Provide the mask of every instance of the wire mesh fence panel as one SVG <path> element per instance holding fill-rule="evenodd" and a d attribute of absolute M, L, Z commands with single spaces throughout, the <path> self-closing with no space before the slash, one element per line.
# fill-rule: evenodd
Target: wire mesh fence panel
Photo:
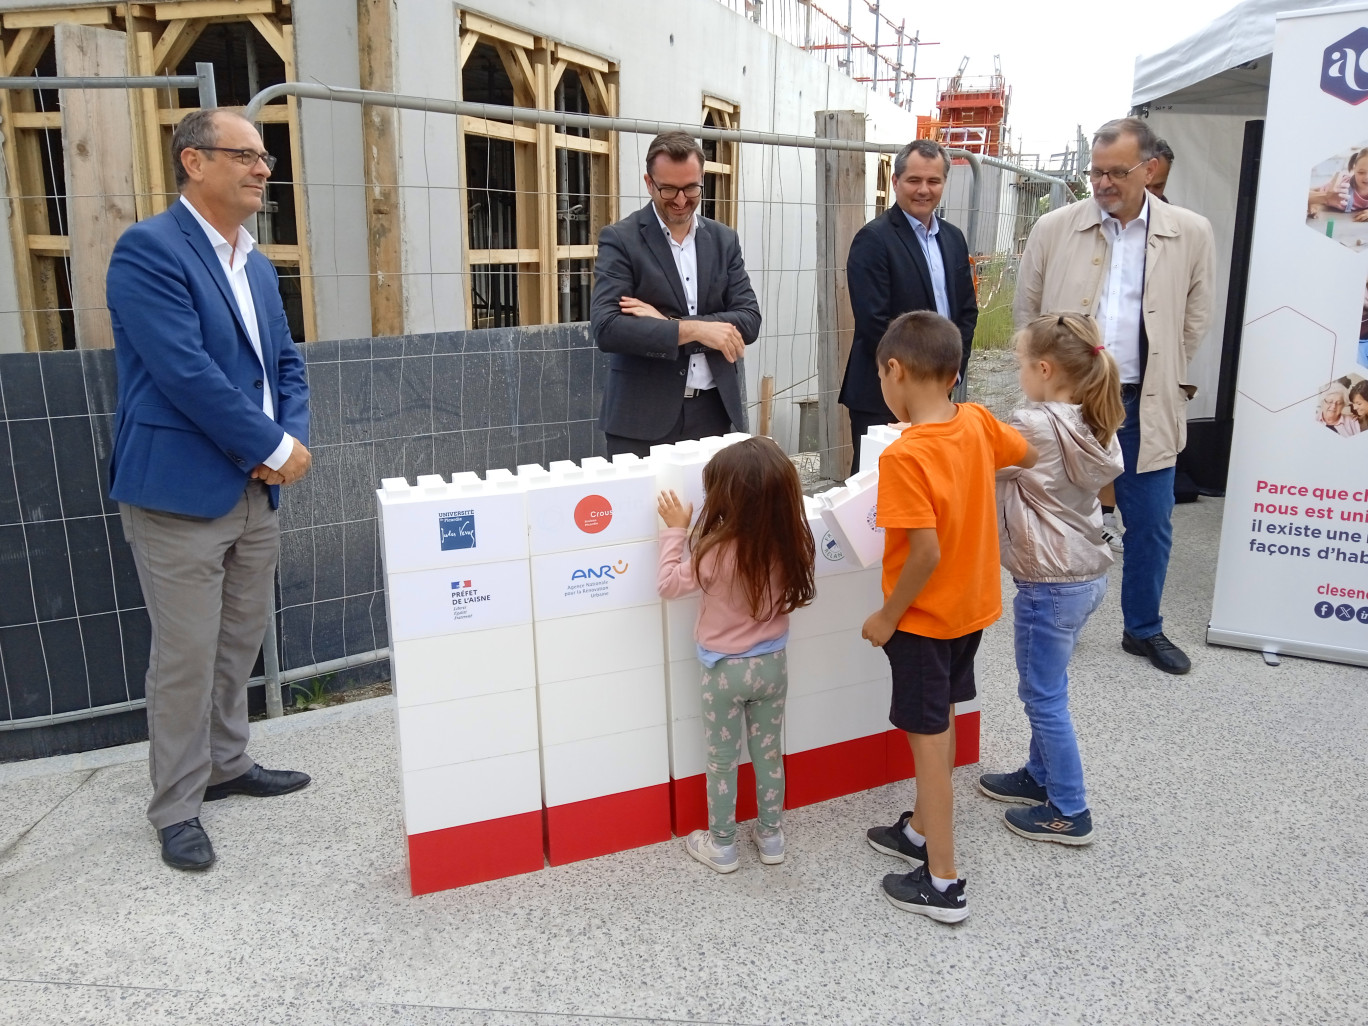
<path fill-rule="evenodd" d="M 270 187 L 290 199 L 247 223 L 268 257 L 283 255 L 282 295 L 306 359 L 311 390 L 313 471 L 283 494 L 278 629 L 283 676 L 345 672 L 383 658 L 388 645 L 373 493 L 381 480 L 578 459 L 605 451 L 596 423 L 609 366 L 588 324 L 600 230 L 652 202 L 643 176 L 651 133 L 626 123 L 609 129 L 400 110 L 393 119 L 393 164 L 377 175 L 354 153 L 358 126 L 374 109 L 310 100 L 306 120 L 319 144 Z M 113 400 L 112 353 L 0 354 L 10 471 L 0 479 L 0 528 L 6 597 L 0 604 L 0 661 L 5 691 L 0 723 L 36 725 L 57 716 L 137 706 L 147 648 L 146 618 L 105 474 Z M 836 319 L 824 314 L 817 297 L 831 275 L 844 276 L 848 242 L 822 248 L 817 221 L 840 212 L 854 226 L 880 215 L 895 198 L 884 153 L 860 153 L 848 200 L 821 205 L 819 143 L 754 142 L 706 138 L 702 212 L 735 229 L 762 316 L 760 335 L 745 353 L 742 379 L 749 430 L 764 429 L 790 453 L 816 453 L 806 466 L 840 455 L 814 425 L 836 401 L 840 382 L 822 382 L 823 353 L 848 342 L 848 309 Z M 967 395 L 1004 416 L 1018 400 L 1010 344 L 1017 255 L 1032 223 L 1064 191 L 1000 168 L 983 167 L 977 186 L 969 164 L 954 164 L 939 213 L 971 236 L 980 311 Z M 0 292 L 0 322 L 19 330 L 31 314 L 73 321 L 84 311 L 67 292 Z M 610 86 L 588 70 L 557 83 L 553 100 L 568 116 L 600 110 Z M 519 98 L 504 58 L 474 48 L 489 101 Z M 716 130 L 744 123 L 744 110 L 709 97 L 697 120 Z M 51 209 L 78 199 L 48 174 L 43 188 L 16 198 Z M 78 340 L 60 331 L 29 348 L 72 348 Z M 161 208 L 145 189 L 131 197 L 140 217 Z"/>

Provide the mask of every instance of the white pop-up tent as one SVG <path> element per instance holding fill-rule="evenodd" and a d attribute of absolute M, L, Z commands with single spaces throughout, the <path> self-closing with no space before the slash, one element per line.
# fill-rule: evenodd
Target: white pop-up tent
<path fill-rule="evenodd" d="M 1211 220 L 1216 240 L 1217 261 L 1211 327 L 1190 368 L 1190 379 L 1200 390 L 1189 406 L 1190 432 L 1186 459 L 1191 473 L 1202 483 L 1223 480 L 1229 444 L 1235 365 L 1243 303 L 1243 270 L 1248 254 L 1257 158 L 1262 140 L 1261 123 L 1266 113 L 1276 15 L 1281 12 L 1356 6 L 1363 0 L 1244 0 L 1200 31 L 1157 54 L 1137 58 L 1131 105 L 1174 150 L 1175 160 L 1166 193 L 1172 202 L 1199 212 Z M 1226 324 L 1232 266 L 1237 284 L 1238 308 Z"/>

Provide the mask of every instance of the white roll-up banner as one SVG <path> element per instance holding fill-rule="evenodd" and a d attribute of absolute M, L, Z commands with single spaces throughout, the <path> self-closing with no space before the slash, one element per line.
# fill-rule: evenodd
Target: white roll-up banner
<path fill-rule="evenodd" d="M 1277 21 L 1237 387 L 1234 432 L 1209 642 L 1368 666 L 1368 5 L 1282 14 Z"/>

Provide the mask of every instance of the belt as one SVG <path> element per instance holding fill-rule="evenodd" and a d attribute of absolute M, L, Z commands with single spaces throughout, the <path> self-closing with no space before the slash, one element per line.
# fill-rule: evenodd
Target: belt
<path fill-rule="evenodd" d="M 1139 397 L 1140 393 L 1140 385 L 1135 383 L 1123 383 L 1121 386 L 1121 397 L 1124 402 L 1128 402 L 1133 401 Z"/>
<path fill-rule="evenodd" d="M 700 388 L 686 387 L 684 390 L 684 399 L 690 399 L 702 396 L 708 393 L 715 392 L 715 386 L 708 388 Z"/>

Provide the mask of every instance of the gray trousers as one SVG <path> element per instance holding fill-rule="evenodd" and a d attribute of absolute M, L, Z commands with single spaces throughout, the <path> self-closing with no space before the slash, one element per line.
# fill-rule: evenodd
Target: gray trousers
<path fill-rule="evenodd" d="M 205 786 L 235 778 L 253 767 L 246 750 L 249 734 L 246 683 L 263 640 L 271 602 L 280 545 L 279 519 L 264 485 L 252 480 L 232 511 L 216 519 L 194 518 L 120 504 L 124 534 L 131 545 L 152 628 L 150 658 L 146 681 L 146 708 L 149 731 L 149 769 L 154 792 L 146 815 L 157 829 L 198 816 Z"/>

